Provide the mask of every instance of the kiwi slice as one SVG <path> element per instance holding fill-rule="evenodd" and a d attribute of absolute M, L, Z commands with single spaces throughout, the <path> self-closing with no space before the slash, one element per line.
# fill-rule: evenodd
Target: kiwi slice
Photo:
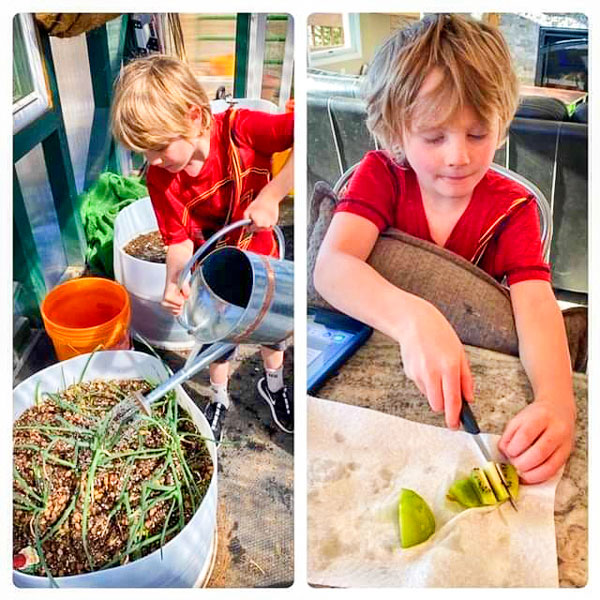
<path fill-rule="evenodd" d="M 482 503 L 470 478 L 463 478 L 455 481 L 449 488 L 446 496 L 448 500 L 455 501 L 468 508 L 482 506 Z"/>
<path fill-rule="evenodd" d="M 499 503 L 509 499 L 509 494 L 496 468 L 496 462 L 488 461 L 483 468 L 483 470 L 489 482 Z"/>
<path fill-rule="evenodd" d="M 483 469 L 476 467 L 471 470 L 470 478 L 478 495 L 482 505 L 493 505 L 498 503 L 498 502 L 491 485 L 487 478 Z"/>
<path fill-rule="evenodd" d="M 488 462 L 483 468 L 473 468 L 470 477 L 456 480 L 449 488 L 446 496 L 448 500 L 457 502 L 467 508 L 496 504 L 509 500 L 509 494 L 515 501 L 518 497 L 519 491 L 519 480 L 517 472 L 512 464 Z M 500 470 L 506 482 L 508 493 L 503 483 L 498 471 Z"/>
<path fill-rule="evenodd" d="M 499 468 L 503 475 L 507 485 L 510 494 L 513 499 L 514 500 L 518 499 L 519 493 L 519 477 L 515 467 L 511 464 L 503 463 L 497 463 Z"/>

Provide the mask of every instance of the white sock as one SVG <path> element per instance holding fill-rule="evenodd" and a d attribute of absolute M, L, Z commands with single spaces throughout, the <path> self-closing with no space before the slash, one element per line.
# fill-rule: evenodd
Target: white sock
<path fill-rule="evenodd" d="M 230 403 L 227 387 L 228 385 L 227 381 L 219 384 L 215 383 L 211 379 L 210 386 L 211 402 L 219 402 L 225 406 L 228 410 Z"/>
<path fill-rule="evenodd" d="M 271 369 L 265 368 L 267 384 L 268 388 L 271 392 L 276 392 L 283 388 L 284 384 L 283 377 L 283 365 L 276 369 Z"/>

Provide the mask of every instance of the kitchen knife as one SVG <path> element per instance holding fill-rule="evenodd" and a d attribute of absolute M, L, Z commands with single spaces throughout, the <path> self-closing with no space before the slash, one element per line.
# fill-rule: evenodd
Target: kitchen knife
<path fill-rule="evenodd" d="M 463 397 L 460 415 L 460 420 L 465 431 L 471 434 L 477 444 L 485 459 L 485 460 L 493 463 L 502 483 L 508 493 L 509 501 L 516 512 L 518 510 L 504 476 L 498 464 L 492 460 L 490 452 L 480 436 L 480 429 L 468 403 Z"/>

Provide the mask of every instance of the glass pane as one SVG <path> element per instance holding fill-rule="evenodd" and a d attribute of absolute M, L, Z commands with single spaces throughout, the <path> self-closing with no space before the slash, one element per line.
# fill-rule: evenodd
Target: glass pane
<path fill-rule="evenodd" d="M 344 47 L 346 43 L 342 14 L 338 13 L 330 13 L 326 14 L 320 13 L 316 13 L 309 16 L 308 23 L 308 36 L 309 50 L 316 50 L 338 48 Z"/>
<path fill-rule="evenodd" d="M 587 40 L 576 40 L 574 41 L 562 41 L 555 43 L 544 49 L 546 64 L 542 85 L 546 86 L 587 91 L 588 87 L 588 73 L 587 56 L 588 44 Z"/>
<path fill-rule="evenodd" d="M 287 15 L 269 15 L 267 19 L 263 76 L 263 80 L 261 94 L 261 98 L 268 100 L 278 105 L 280 96 L 283 62 L 285 51 L 286 36 L 288 24 L 288 19 Z"/>
<path fill-rule="evenodd" d="M 13 20 L 13 104 L 35 91 L 30 67 L 20 19 L 17 14 Z"/>
<path fill-rule="evenodd" d="M 119 51 L 119 47 L 123 24 L 124 17 L 120 16 L 107 22 L 106 26 L 108 42 L 109 58 L 111 66 L 111 70 L 113 73 L 117 73 L 119 69 L 121 58 Z"/>
<path fill-rule="evenodd" d="M 84 189 L 86 173 L 88 166 L 90 143 L 95 107 L 89 61 L 87 59 L 87 43 L 85 34 L 68 38 L 59 38 L 53 35 L 50 39 L 51 47 L 66 134 L 76 184 L 77 192 L 81 193 Z"/>
<path fill-rule="evenodd" d="M 49 183 L 41 145 L 38 145 L 15 164 L 28 218 L 40 260 L 42 271 L 48 290 L 58 283 L 67 266 L 67 262 L 63 247 L 56 211 Z"/>
<path fill-rule="evenodd" d="M 180 17 L 183 33 L 186 52 L 190 66 L 204 87 L 210 99 L 214 99 L 219 88 L 224 87 L 227 94 L 233 94 L 235 54 L 236 24 L 236 14 L 191 14 L 181 13 Z"/>

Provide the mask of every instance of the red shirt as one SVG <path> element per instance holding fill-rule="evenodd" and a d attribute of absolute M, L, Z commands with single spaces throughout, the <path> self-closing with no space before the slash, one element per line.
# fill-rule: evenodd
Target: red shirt
<path fill-rule="evenodd" d="M 211 235 L 229 223 L 242 219 L 244 210 L 271 178 L 271 158 L 273 154 L 291 147 L 293 143 L 293 113 L 271 114 L 243 109 L 229 110 L 213 115 L 209 154 L 199 174 L 193 178 L 184 172 L 172 173 L 157 166 L 150 166 L 147 175 L 147 184 L 161 234 L 166 245 L 176 244 L 191 239 L 196 249 Z M 261 254 L 274 255 L 278 253 L 277 244 L 271 231 L 263 231 L 250 234 L 244 229 L 231 232 L 227 242 Z"/>
<path fill-rule="evenodd" d="M 443 247 L 476 264 L 500 282 L 506 277 L 509 285 L 522 281 L 536 279 L 550 281 L 550 267 L 542 258 L 539 217 L 535 198 L 522 186 L 489 169 L 475 188 L 470 201 Z M 410 167 L 400 166 L 382 151 L 372 151 L 365 156 L 342 193 L 336 212 L 343 211 L 359 215 L 371 221 L 382 231 L 389 227 L 396 228 L 421 239 L 434 243 L 431 236 L 416 174 Z"/>

